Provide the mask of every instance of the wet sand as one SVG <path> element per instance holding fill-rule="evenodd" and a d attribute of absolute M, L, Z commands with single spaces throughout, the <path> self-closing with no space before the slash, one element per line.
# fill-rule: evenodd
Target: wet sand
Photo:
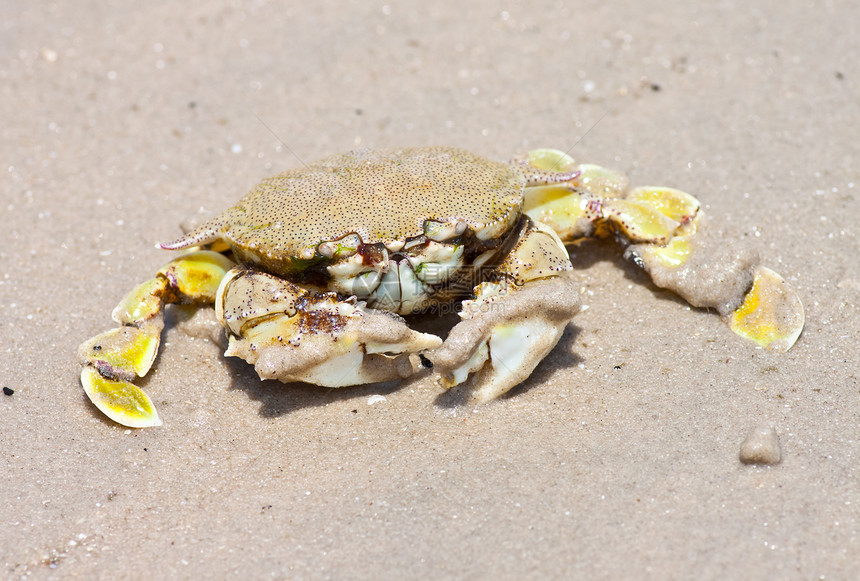
<path fill-rule="evenodd" d="M 674 3 L 335 3 L 210 2 L 197 5 L 83 2 L 5 7 L 0 24 L 1 159 L 0 383 L 14 393 L 0 396 L 0 559 L 5 577 L 17 578 L 538 579 L 849 579 L 860 567 L 860 382 L 860 275 L 858 146 L 860 83 L 859 9 L 855 3 L 729 2 L 699 7 Z M 336 390 L 259 380 L 242 361 L 224 359 L 218 346 L 169 324 L 155 370 L 142 382 L 165 422 L 159 429 L 129 430 L 109 422 L 88 401 L 79 385 L 78 343 L 113 326 L 109 312 L 126 291 L 151 275 L 170 256 L 153 245 L 177 238 L 183 218 L 225 208 L 265 176 L 350 148 L 433 144 L 459 146 L 500 161 L 537 147 L 553 147 L 629 174 L 633 185 L 670 185 L 702 200 L 711 233 L 753 248 L 797 289 L 806 308 L 806 330 L 786 355 L 757 349 L 734 335 L 715 314 L 691 307 L 652 284 L 609 243 L 587 243 L 574 250 L 575 275 L 587 306 L 531 378 L 508 397 L 480 407 L 460 406 L 425 374 L 409 381 Z M 777 433 L 782 462 L 772 466 L 741 463 L 738 453 L 749 433 Z"/>

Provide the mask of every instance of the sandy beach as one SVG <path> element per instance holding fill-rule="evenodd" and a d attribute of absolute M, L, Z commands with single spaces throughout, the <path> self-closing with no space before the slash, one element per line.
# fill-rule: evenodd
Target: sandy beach
<path fill-rule="evenodd" d="M 860 5 L 849 1 L 676 3 L 667 1 L 359 2 L 25 2 L 7 0 L 0 9 L 0 312 L 0 452 L 0 577 L 11 579 L 854 579 L 860 570 L 860 278 L 858 134 L 860 130 Z M 154 370 L 140 383 L 157 404 L 164 426 L 134 431 L 112 423 L 89 402 L 80 385 L 77 345 L 112 326 L 111 309 L 132 286 L 152 276 L 172 255 L 153 246 L 180 236 L 180 221 L 226 209 L 265 176 L 356 147 L 455 145 L 500 162 L 542 146 L 627 173 L 634 185 L 667 185 L 689 192 L 703 202 L 710 235 L 754 249 L 796 289 L 806 309 L 806 330 L 787 354 L 760 349 L 734 335 L 719 317 L 658 288 L 609 242 L 587 242 L 570 250 L 585 309 L 529 380 L 498 401 L 482 406 L 457 405 L 426 372 L 406 381 L 338 389 L 265 381 L 210 340 L 188 336 L 170 316 Z M 740 463 L 741 443 L 757 425 L 774 428 L 783 458 L 773 466 Z"/>

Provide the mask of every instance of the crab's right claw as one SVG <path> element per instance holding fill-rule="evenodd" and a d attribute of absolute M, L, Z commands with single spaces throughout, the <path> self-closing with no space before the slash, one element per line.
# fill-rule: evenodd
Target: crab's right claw
<path fill-rule="evenodd" d="M 419 353 L 441 346 L 442 340 L 434 335 L 412 331 L 400 316 L 368 308 L 362 303 L 341 300 L 333 293 L 314 294 L 292 283 L 264 273 L 235 268 L 227 275 L 218 292 L 216 315 L 228 332 L 229 346 L 225 355 L 239 357 L 252 364 L 262 379 L 277 379 L 284 382 L 301 381 L 327 387 L 339 387 L 385 381 L 410 376 L 418 367 Z"/>
<path fill-rule="evenodd" d="M 747 292 L 741 305 L 728 316 L 730 328 L 738 335 L 751 340 L 766 348 L 782 352 L 789 351 L 801 333 L 805 322 L 804 310 L 799 297 L 780 275 L 765 267 L 759 266 L 756 270 L 751 289 Z"/>

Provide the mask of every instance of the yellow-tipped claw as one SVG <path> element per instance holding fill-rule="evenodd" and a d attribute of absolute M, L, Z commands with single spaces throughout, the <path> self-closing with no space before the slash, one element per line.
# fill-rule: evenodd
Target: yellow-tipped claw
<path fill-rule="evenodd" d="M 158 426 L 162 424 L 157 412 L 151 400 L 140 388 L 126 381 L 109 379 L 102 376 L 94 367 L 87 366 L 82 369 L 81 376 L 81 381 L 87 395 L 100 411 L 119 424 L 130 427 L 137 428 Z"/>
<path fill-rule="evenodd" d="M 754 341 L 760 345 L 776 351 L 784 352 L 791 348 L 801 333 L 805 320 L 803 307 L 799 298 L 780 275 L 765 267 L 759 266 L 756 270 L 752 287 L 745 297 L 740 307 L 729 316 L 730 327 L 736 334 Z"/>

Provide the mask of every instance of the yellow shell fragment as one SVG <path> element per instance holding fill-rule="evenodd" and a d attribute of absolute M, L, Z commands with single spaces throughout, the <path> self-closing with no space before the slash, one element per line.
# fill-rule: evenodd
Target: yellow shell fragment
<path fill-rule="evenodd" d="M 211 251 L 196 251 L 175 259 L 162 268 L 158 273 L 165 276 L 178 291 L 193 302 L 214 303 L 216 292 L 221 281 L 227 272 L 234 266 L 233 262 L 220 253 Z"/>
<path fill-rule="evenodd" d="M 764 347 L 782 352 L 789 350 L 800 334 L 804 325 L 804 311 L 800 299 L 780 275 L 765 267 L 760 266 L 756 270 L 752 287 L 745 297 L 740 307 L 729 316 L 730 327 L 736 334 L 754 341 Z"/>
<path fill-rule="evenodd" d="M 126 381 L 106 379 L 94 367 L 87 366 L 82 369 L 81 382 L 88 397 L 99 410 L 115 422 L 128 427 L 138 428 L 158 426 L 162 424 L 151 400 L 140 388 Z"/>

